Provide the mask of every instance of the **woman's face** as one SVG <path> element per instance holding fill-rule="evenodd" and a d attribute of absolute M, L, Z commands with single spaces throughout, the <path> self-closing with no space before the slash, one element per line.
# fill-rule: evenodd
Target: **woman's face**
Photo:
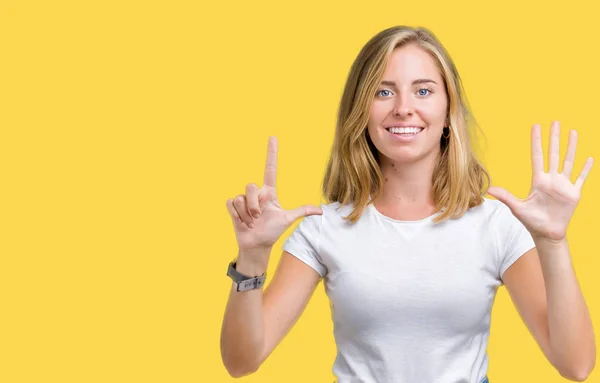
<path fill-rule="evenodd" d="M 447 115 L 447 97 L 443 80 L 434 60 L 426 51 L 414 44 L 410 44 L 395 49 L 390 58 L 371 107 L 368 125 L 368 132 L 373 143 L 380 153 L 379 158 L 384 161 L 383 156 L 396 163 L 411 163 L 430 156 L 438 156 L 440 149 L 440 142 Z"/>

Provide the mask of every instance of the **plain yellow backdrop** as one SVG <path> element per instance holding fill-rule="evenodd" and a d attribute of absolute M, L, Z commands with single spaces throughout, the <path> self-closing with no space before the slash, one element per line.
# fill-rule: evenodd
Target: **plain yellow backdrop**
<path fill-rule="evenodd" d="M 284 208 L 321 203 L 320 184 L 333 139 L 337 107 L 350 65 L 365 41 L 384 28 L 401 24 L 426 26 L 438 36 L 456 62 L 475 115 L 485 133 L 482 158 L 491 173 L 493 182 L 524 198 L 530 185 L 530 125 L 542 123 L 545 148 L 551 120 L 562 121 L 563 154 L 569 128 L 581 134 L 574 171 L 579 172 L 587 155 L 600 160 L 598 110 L 600 82 L 597 38 L 600 34 L 597 8 L 590 2 L 497 2 L 461 1 L 309 2 L 81 1 L 0 1 L 0 382 L 231 382 L 219 354 L 220 327 L 231 283 L 226 274 L 227 263 L 237 254 L 233 229 L 224 202 L 242 192 L 249 181 L 261 184 L 269 134 L 279 137 L 278 191 Z M 331 370 L 335 354 L 328 300 L 321 284 L 300 320 L 258 372 L 242 382 L 333 382 Z M 564 382 L 535 344 L 502 287 L 494 305 L 489 349 L 491 382 Z M 583 198 L 568 230 L 575 268 L 598 331 L 600 322 L 599 248 L 595 226 L 600 212 L 600 170 L 596 164 L 584 188 Z M 271 254 L 269 282 L 281 253 L 282 237 Z M 600 382 L 598 368 L 587 381 Z"/>

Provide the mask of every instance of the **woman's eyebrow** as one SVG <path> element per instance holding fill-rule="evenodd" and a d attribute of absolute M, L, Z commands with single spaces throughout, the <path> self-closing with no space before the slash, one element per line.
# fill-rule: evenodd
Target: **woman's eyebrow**
<path fill-rule="evenodd" d="M 424 83 L 432 83 L 437 84 L 434 80 L 430 79 L 417 79 L 412 82 L 412 85 Z M 396 87 L 396 83 L 393 81 L 383 81 L 382 80 L 381 85 L 386 85 L 394 87 Z"/>

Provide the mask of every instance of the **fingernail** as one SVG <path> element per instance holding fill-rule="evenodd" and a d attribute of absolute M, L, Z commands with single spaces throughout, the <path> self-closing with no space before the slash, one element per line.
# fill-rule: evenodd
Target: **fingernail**
<path fill-rule="evenodd" d="M 254 215 L 255 216 L 253 217 L 258 219 L 260 216 L 260 214 L 259 213 L 255 213 Z"/>
<path fill-rule="evenodd" d="M 248 227 L 252 229 L 255 225 L 254 223 L 250 223 L 248 226 L 250 226 Z"/>

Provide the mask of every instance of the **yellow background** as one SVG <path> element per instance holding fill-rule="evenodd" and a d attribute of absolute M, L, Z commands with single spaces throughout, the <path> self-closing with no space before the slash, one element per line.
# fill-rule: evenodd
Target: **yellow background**
<path fill-rule="evenodd" d="M 600 28 L 593 2 L 469 2 L 463 1 L 309 2 L 61 1 L 4 1 L 0 2 L 0 382 L 230 382 L 219 353 L 220 326 L 231 282 L 224 273 L 237 248 L 225 201 L 241 193 L 249 181 L 261 184 L 268 136 L 275 135 L 280 140 L 278 191 L 284 208 L 321 203 L 320 184 L 333 138 L 338 103 L 349 67 L 365 41 L 382 29 L 399 24 L 427 26 L 442 40 L 457 64 L 475 114 L 485 132 L 484 158 L 495 183 L 524 198 L 528 193 L 530 177 L 530 125 L 542 123 L 546 148 L 549 125 L 554 118 L 562 122 L 562 152 L 566 147 L 567 129 L 577 129 L 581 136 L 574 171 L 579 172 L 587 155 L 600 159 L 598 109 L 600 82 L 597 48 Z M 335 354 L 328 301 L 321 284 L 301 319 L 259 371 L 244 382 L 333 382 L 331 368 Z M 532 340 L 502 287 L 494 307 L 489 352 L 491 382 L 564 382 Z M 597 221 L 600 210 L 600 170 L 596 164 L 584 188 L 583 198 L 568 231 L 575 267 L 598 332 L 600 321 L 600 290 Z M 281 253 L 282 236 L 272 255 L 268 271 L 270 280 Z M 600 368 L 587 381 L 600 382 Z"/>

